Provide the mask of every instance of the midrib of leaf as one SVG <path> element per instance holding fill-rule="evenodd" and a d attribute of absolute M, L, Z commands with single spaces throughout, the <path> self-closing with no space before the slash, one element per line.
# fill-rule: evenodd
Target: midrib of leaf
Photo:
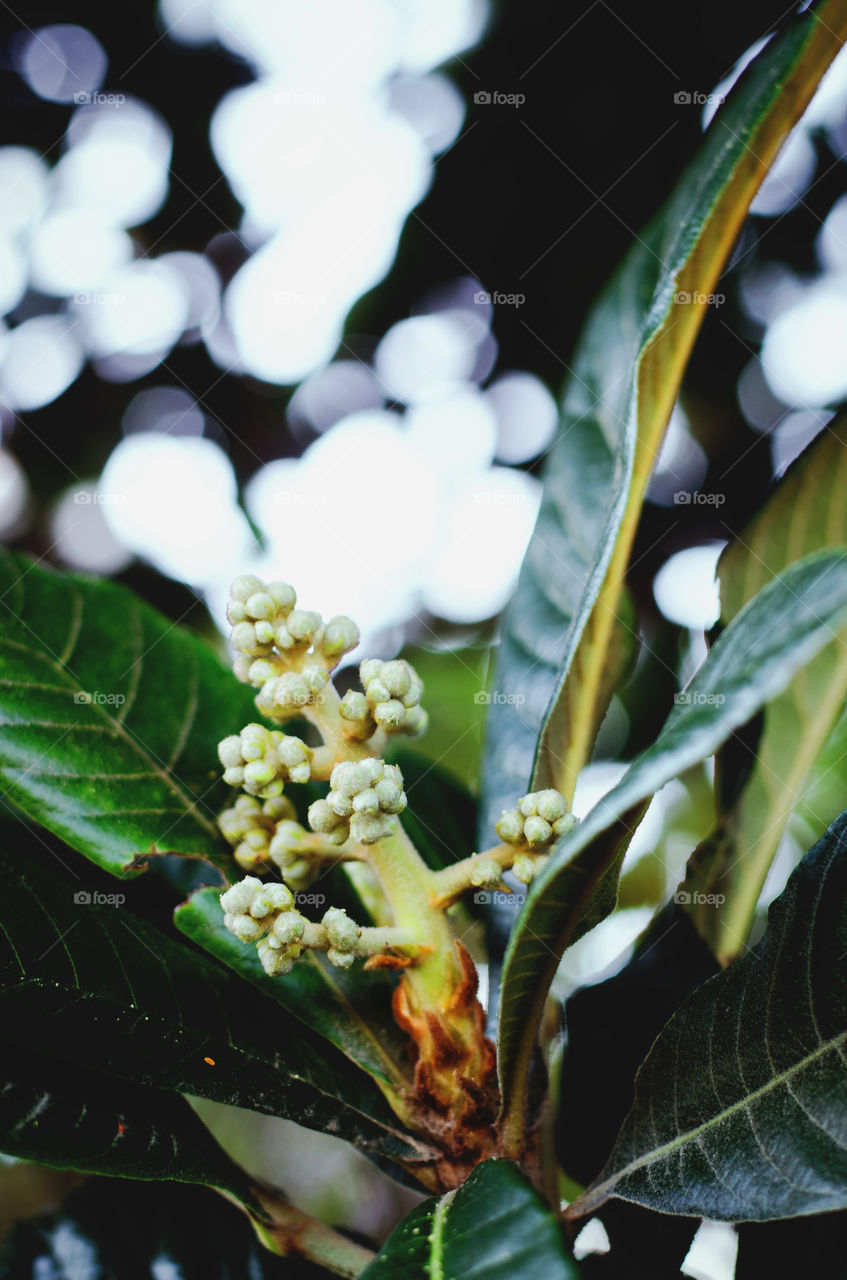
<path fill-rule="evenodd" d="M 118 716 L 112 719 L 98 701 L 83 704 L 94 711 L 104 723 L 100 725 L 54 725 L 75 733 L 99 728 L 101 732 L 119 737 L 148 767 L 142 775 L 160 779 L 181 804 L 175 812 L 188 813 L 217 841 L 219 834 L 216 825 L 201 812 L 195 800 L 181 788 L 177 781 L 138 741 Z M 20 651 L 29 663 L 35 660 L 44 663 L 52 673 L 66 679 L 60 688 L 70 693 L 85 692 L 80 681 L 56 656 L 45 652 L 43 644 L 37 649 L 0 635 L 0 643 Z M 51 727 L 47 722 L 22 720 L 15 723 L 32 728 Z M 189 729 L 189 718 L 186 712 L 180 729 L 183 745 Z M 27 689 L 30 683 L 4 678 L 3 684 Z M 135 810 L 135 812 L 155 812 L 159 810 Z M 134 666 L 140 666 L 143 661 L 143 655 Z M 30 766 L 22 770 L 25 775 L 30 770 Z M 195 697 L 196 693 L 196 674 L 195 670 Z"/>
<path fill-rule="evenodd" d="M 825 1043 L 801 1060 L 707 1121 L 625 1165 L 609 1178 L 591 1187 L 568 1208 L 568 1216 L 579 1217 L 590 1212 L 609 1197 L 622 1179 L 697 1140 L 734 1115 L 747 1109 L 755 1102 L 781 1086 L 787 1084 L 798 1074 L 833 1050 L 840 1051 L 842 1045 L 847 1045 L 847 1030 Z"/>
<path fill-rule="evenodd" d="M 449 1280 L 445 1277 L 444 1268 L 444 1240 L 447 1218 L 450 1206 L 456 1193 L 449 1192 L 436 1202 L 433 1211 L 431 1229 L 428 1241 L 430 1248 L 428 1268 L 430 1280 Z"/>

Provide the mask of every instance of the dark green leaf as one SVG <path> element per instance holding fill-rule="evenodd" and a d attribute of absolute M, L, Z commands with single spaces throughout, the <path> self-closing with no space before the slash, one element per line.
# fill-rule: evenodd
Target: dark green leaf
<path fill-rule="evenodd" d="M 575 1218 L 593 1210 L 612 1196 L 671 1213 L 690 1213 L 731 1221 L 768 1220 L 847 1208 L 847 850 L 847 811 L 805 857 L 769 913 L 768 928 L 760 943 L 732 966 L 699 988 L 665 1026 L 638 1073 L 634 1104 L 603 1173 L 568 1210 Z"/>
<path fill-rule="evenodd" d="M 224 926 L 218 890 L 204 888 L 176 911 L 175 921 L 180 931 L 293 1015 L 326 1038 L 395 1095 L 411 1083 L 401 1070 L 409 1054 L 391 1014 L 392 981 L 385 971 L 365 972 L 358 965 L 353 972 L 345 973 L 314 953 L 303 955 L 289 975 L 270 979 L 263 969 L 255 947 L 237 940 Z"/>
<path fill-rule="evenodd" d="M 714 752 L 734 730 L 784 689 L 794 673 L 831 639 L 847 608 L 847 552 L 824 552 L 793 565 L 760 592 L 726 628 L 688 688 L 685 700 L 676 705 L 656 743 L 635 760 L 619 783 L 554 850 L 530 891 L 510 941 L 503 981 L 498 1064 L 511 1141 L 519 1142 L 523 1126 L 527 1082 L 546 995 L 563 951 L 614 908 L 619 867 L 633 830 L 651 796 L 673 777 Z"/>
<path fill-rule="evenodd" d="M 498 1160 L 481 1163 L 457 1191 L 425 1201 L 396 1228 L 375 1260 L 362 1274 L 362 1280 L 472 1280 L 477 1277 L 495 1280 L 577 1280 L 579 1269 L 566 1247 L 557 1218 L 512 1162 Z"/>
<path fill-rule="evenodd" d="M 240 978 L 121 907 L 74 902 L 74 888 L 57 869 L 44 869 L 23 845 L 13 853 L 0 853 L 0 886 L 6 907 L 0 938 L 0 1013 L 7 1038 L 130 1081 L 204 1096 L 333 1132 L 376 1154 L 413 1159 L 421 1155 L 412 1138 L 407 1138 L 374 1082 L 351 1066 L 345 1057 Z"/>
<path fill-rule="evenodd" d="M 215 818 L 231 791 L 221 781 L 216 751 L 217 741 L 257 716 L 249 688 L 239 684 L 203 641 L 173 625 L 123 587 L 46 570 L 20 556 L 2 552 L 0 564 L 0 778 L 11 799 L 36 820 L 109 871 L 120 872 L 136 859 L 164 851 L 199 856 L 227 869 L 233 865 Z"/>
<path fill-rule="evenodd" d="M 571 365 L 573 373 L 565 393 L 560 434 L 547 462 L 542 508 L 517 589 L 505 618 L 493 686 L 501 695 L 520 695 L 523 701 L 499 701 L 490 707 L 485 760 L 481 842 L 489 838 L 500 810 L 526 791 L 533 771 L 535 786 L 556 786 L 569 795 L 587 758 L 613 682 L 616 648 L 621 638 L 621 591 L 642 498 L 706 305 L 738 235 L 753 195 L 847 34 L 847 17 L 839 0 L 826 0 L 789 25 L 755 59 L 709 127 L 696 159 L 680 180 L 669 203 L 641 236 L 597 304 Z"/>
<path fill-rule="evenodd" d="M 224 1189 L 261 1215 L 262 1210 L 243 1171 L 229 1158 L 185 1100 L 177 1094 L 114 1079 L 94 1070 L 81 1070 L 66 1062 L 48 1058 L 23 1048 L 6 1046 L 0 1076 L 0 1151 L 53 1167 L 146 1180 L 162 1180 L 198 1183 Z"/>

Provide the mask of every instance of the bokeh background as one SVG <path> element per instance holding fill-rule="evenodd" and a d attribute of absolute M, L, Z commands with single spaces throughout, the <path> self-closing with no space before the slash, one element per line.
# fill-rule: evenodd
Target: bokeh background
<path fill-rule="evenodd" d="M 249 571 L 293 581 L 305 607 L 355 616 L 370 654 L 407 653 L 423 669 L 434 726 L 420 749 L 474 786 L 482 740 L 490 646 L 537 514 L 542 461 L 555 433 L 558 394 L 589 302 L 682 171 L 721 94 L 784 11 L 779 3 L 712 4 L 685 11 L 664 1 L 636 11 L 614 0 L 558 6 L 478 0 L 160 0 L 160 4 L 2 6 L 0 40 L 0 538 L 54 564 L 122 580 L 173 618 L 223 642 L 223 599 L 233 574 Z M 790 461 L 826 424 L 847 390 L 847 64 L 841 57 L 767 180 L 709 313 L 652 482 L 630 575 L 644 643 L 635 679 L 614 701 L 577 799 L 584 810 L 664 720 L 676 687 L 696 668 L 718 610 L 712 575 L 721 546 L 747 520 Z M 565 992 L 619 957 L 676 876 L 708 813 L 708 776 L 700 770 L 663 792 L 630 855 L 622 911 L 575 950 L 560 979 Z M 689 1260 L 690 1274 L 721 1276 L 719 1237 L 706 1261 Z M 796 850 L 789 839 L 769 889 L 776 892 Z"/>

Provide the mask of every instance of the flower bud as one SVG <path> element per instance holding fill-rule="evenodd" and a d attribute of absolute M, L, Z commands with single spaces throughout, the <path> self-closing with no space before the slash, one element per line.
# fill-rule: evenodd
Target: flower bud
<path fill-rule="evenodd" d="M 334 966 L 345 970 L 351 968 L 354 962 L 355 958 L 353 954 L 349 952 L 344 952 L 330 946 L 327 952 L 327 958 Z"/>
<path fill-rule="evenodd" d="M 356 647 L 359 643 L 360 635 L 358 628 L 353 620 L 345 615 L 337 615 L 327 622 L 321 645 L 322 651 L 327 658 L 339 658 Z"/>
<path fill-rule="evenodd" d="M 492 859 L 482 859 L 475 860 L 471 867 L 470 874 L 471 884 L 478 887 L 493 887 L 500 882 L 502 873 L 499 864 Z"/>
<path fill-rule="evenodd" d="M 503 811 L 496 825 L 497 834 L 504 843 L 517 844 L 521 843 L 523 839 L 523 820 L 518 810 L 512 809 Z"/>
<path fill-rule="evenodd" d="M 532 880 L 535 874 L 535 865 L 532 858 L 526 855 L 518 855 L 515 859 L 511 869 L 517 880 L 524 884 L 528 885 Z"/>
<path fill-rule="evenodd" d="M 343 908 L 329 908 L 324 915 L 322 921 L 327 933 L 331 946 L 341 951 L 352 951 L 359 939 L 361 932 L 360 927 L 349 917 Z"/>
<path fill-rule="evenodd" d="M 263 590 L 264 585 L 260 579 L 253 575 L 242 575 L 234 580 L 230 588 L 230 597 L 233 601 L 246 602 L 255 592 Z"/>
<path fill-rule="evenodd" d="M 532 816 L 527 818 L 524 824 L 524 839 L 531 846 L 546 845 L 553 837 L 553 827 L 540 816 Z"/>

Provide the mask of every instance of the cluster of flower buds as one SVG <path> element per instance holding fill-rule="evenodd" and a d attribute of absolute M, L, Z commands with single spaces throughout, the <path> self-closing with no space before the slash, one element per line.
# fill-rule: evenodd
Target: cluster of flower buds
<path fill-rule="evenodd" d="M 332 843 L 341 844 L 351 837 L 357 843 L 369 845 L 394 832 L 397 828 L 394 816 L 405 810 L 406 802 L 401 771 L 380 759 L 370 758 L 359 762 L 346 761 L 336 765 L 331 774 L 329 792 L 326 798 L 312 803 L 308 812 L 309 823 L 313 830 L 325 834 Z"/>
<path fill-rule="evenodd" d="M 520 800 L 517 808 L 503 811 L 496 825 L 497 834 L 504 843 L 524 846 L 531 851 L 540 850 L 548 847 L 574 827 L 578 819 L 569 811 L 565 798 L 555 789 L 548 789 L 528 794 Z M 529 869 L 522 863 L 515 872 L 520 880 Z"/>
<path fill-rule="evenodd" d="M 361 663 L 359 670 L 363 692 L 350 690 L 341 701 L 340 713 L 347 723 L 349 737 L 365 741 L 380 727 L 387 733 L 419 734 L 425 730 L 427 723 L 426 713 L 419 704 L 423 691 L 423 684 L 409 663 L 401 659 L 387 661 L 368 659 Z"/>
<path fill-rule="evenodd" d="M 278 730 L 270 730 L 257 723 L 250 723 L 240 732 L 222 740 L 218 748 L 219 757 L 224 767 L 224 780 L 231 785 L 241 787 L 250 795 L 267 799 L 281 795 L 286 780 L 298 783 L 308 782 L 311 775 L 312 750 L 299 737 L 286 735 Z"/>
<path fill-rule="evenodd" d="M 249 876 L 220 895 L 225 927 L 241 941 L 258 943 L 257 949 L 263 968 L 271 977 L 288 973 L 303 950 L 307 921 L 296 909 L 293 896 L 289 888 L 278 882 L 264 884 L 257 878 Z"/>
<path fill-rule="evenodd" d="M 272 797 L 263 803 L 251 796 L 244 795 L 237 798 L 232 808 L 227 809 L 220 815 L 219 824 L 224 837 L 234 848 L 236 860 L 245 871 L 252 872 L 267 864 L 271 857 L 271 845 L 276 839 L 280 827 L 285 826 L 296 817 L 294 807 L 285 796 Z"/>
<path fill-rule="evenodd" d="M 279 581 L 264 583 L 257 577 L 246 575 L 236 579 L 231 586 L 226 615 L 232 624 L 231 643 L 235 653 L 234 670 L 238 678 L 260 689 L 259 705 L 263 713 L 280 720 L 296 714 L 312 702 L 326 685 L 328 676 L 344 655 L 359 644 L 359 630 L 349 617 L 339 615 L 324 623 L 319 613 L 295 608 L 297 594 L 289 584 Z"/>

